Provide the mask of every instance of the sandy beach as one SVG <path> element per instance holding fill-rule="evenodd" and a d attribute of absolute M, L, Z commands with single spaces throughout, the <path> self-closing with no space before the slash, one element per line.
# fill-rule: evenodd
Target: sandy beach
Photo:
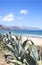
<path fill-rule="evenodd" d="M 36 45 L 42 46 L 42 38 L 38 37 L 29 37 L 29 39 L 31 39 L 34 43 Z"/>
<path fill-rule="evenodd" d="M 25 41 L 28 37 L 28 39 L 33 41 L 35 45 L 37 45 L 42 46 L 42 37 L 30 36 L 28 36 L 22 35 L 22 41 Z M 14 38 L 15 40 L 15 36 L 11 36 Z"/>

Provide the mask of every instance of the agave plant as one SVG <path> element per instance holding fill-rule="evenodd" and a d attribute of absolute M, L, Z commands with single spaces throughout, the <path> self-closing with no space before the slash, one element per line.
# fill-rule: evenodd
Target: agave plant
<path fill-rule="evenodd" d="M 3 36 L 0 32 L 0 42 L 2 42 L 3 38 Z"/>
<path fill-rule="evenodd" d="M 28 37 L 23 43 L 22 39 L 22 35 L 18 36 L 15 35 L 15 38 L 17 39 L 12 38 L 11 33 L 8 34 L 10 35 L 6 34 L 6 35 L 3 39 L 4 49 L 5 47 L 4 52 L 4 56 L 8 61 L 14 65 L 37 65 L 38 55 L 37 49 L 33 42 L 30 40 L 28 40 Z M 30 47 L 30 43 L 31 41 L 32 45 Z M 29 43 L 29 41 L 30 41 L 30 42 Z"/>

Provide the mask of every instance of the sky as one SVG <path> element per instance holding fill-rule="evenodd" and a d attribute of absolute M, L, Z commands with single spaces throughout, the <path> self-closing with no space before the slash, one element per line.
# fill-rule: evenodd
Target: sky
<path fill-rule="evenodd" d="M 20 26 L 33 27 L 41 28 L 42 30 L 42 0 L 0 0 L 0 25 L 3 24 L 1 25 L 12 26 Z"/>

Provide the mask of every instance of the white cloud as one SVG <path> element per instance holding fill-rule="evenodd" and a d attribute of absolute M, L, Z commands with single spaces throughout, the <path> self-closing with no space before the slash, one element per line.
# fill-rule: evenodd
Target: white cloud
<path fill-rule="evenodd" d="M 29 12 L 27 10 L 23 9 L 24 10 L 20 10 L 20 14 L 27 14 Z"/>
<path fill-rule="evenodd" d="M 13 13 L 9 13 L 8 15 L 2 17 L 2 21 L 10 22 L 15 20 L 15 15 L 14 17 Z"/>

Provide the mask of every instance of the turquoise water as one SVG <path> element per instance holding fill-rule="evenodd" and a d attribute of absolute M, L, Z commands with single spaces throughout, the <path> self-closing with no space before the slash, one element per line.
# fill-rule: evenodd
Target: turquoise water
<path fill-rule="evenodd" d="M 13 35 L 25 35 L 36 36 L 41 36 L 42 38 L 42 30 L 0 30 L 0 33 L 4 33 L 3 34 L 10 32 L 9 31 L 13 33 Z"/>

